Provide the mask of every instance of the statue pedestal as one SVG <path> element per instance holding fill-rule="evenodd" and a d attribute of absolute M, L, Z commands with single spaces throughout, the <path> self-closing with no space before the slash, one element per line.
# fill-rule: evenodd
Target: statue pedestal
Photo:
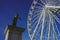
<path fill-rule="evenodd" d="M 10 25 L 8 25 L 5 30 L 5 33 L 4 31 L 6 38 L 5 36 L 5 40 L 22 40 L 22 31 L 23 33 L 25 29 L 23 28 L 17 27 Z"/>

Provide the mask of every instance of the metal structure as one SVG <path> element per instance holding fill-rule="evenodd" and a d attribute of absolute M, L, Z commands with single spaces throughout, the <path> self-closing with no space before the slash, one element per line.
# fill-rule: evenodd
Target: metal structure
<path fill-rule="evenodd" d="M 29 11 L 27 25 L 28 31 L 30 39 L 31 40 L 60 40 L 60 32 L 58 27 L 60 27 L 60 17 L 59 19 L 60 13 L 60 0 L 33 0 L 32 4 Z"/>

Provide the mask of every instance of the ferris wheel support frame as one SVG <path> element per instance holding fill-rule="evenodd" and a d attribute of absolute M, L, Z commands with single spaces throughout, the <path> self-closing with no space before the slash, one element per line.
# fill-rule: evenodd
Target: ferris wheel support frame
<path fill-rule="evenodd" d="M 60 8 L 60 6 L 54 6 L 44 5 L 48 8 Z"/>

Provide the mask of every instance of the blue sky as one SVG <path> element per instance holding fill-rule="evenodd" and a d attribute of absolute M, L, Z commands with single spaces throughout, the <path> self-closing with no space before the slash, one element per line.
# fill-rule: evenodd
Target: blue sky
<path fill-rule="evenodd" d="M 11 24 L 12 22 L 13 17 L 15 16 L 17 12 L 18 12 L 20 16 L 22 19 L 23 20 L 18 20 L 17 26 L 25 28 L 25 32 L 23 33 L 24 37 L 23 35 L 23 40 L 28 40 L 29 36 L 28 38 L 27 25 L 27 17 L 30 6 L 32 2 L 32 0 L 0 0 L 0 40 L 4 40 L 5 38 L 4 34 L 4 30 L 8 24 Z"/>

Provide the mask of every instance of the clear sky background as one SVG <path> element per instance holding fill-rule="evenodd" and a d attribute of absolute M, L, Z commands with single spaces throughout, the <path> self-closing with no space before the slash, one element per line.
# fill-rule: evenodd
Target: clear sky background
<path fill-rule="evenodd" d="M 12 23 L 12 20 L 13 18 L 16 14 L 18 12 L 20 17 L 21 17 L 22 20 L 18 20 L 17 26 L 20 27 L 21 27 L 25 28 L 25 32 L 23 34 L 23 40 L 28 40 L 29 39 L 27 29 L 27 17 L 30 6 L 32 2 L 32 0 L 0 0 L 0 40 L 5 40 L 4 31 L 7 25 Z"/>

